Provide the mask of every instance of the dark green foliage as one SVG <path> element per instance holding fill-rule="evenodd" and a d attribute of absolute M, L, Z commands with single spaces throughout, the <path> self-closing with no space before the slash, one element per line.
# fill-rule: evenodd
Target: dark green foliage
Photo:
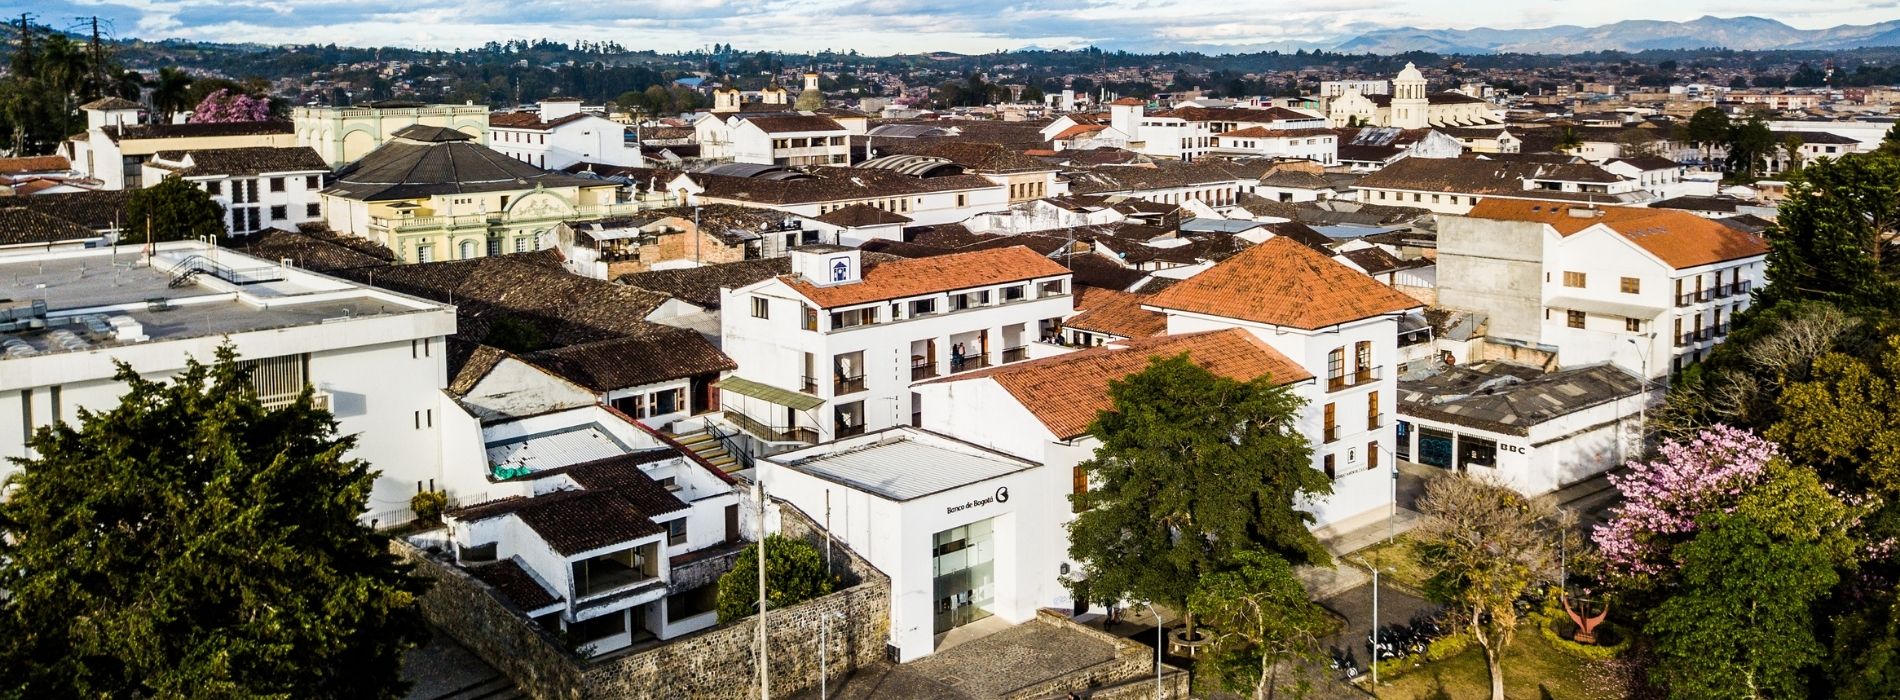
<path fill-rule="evenodd" d="M 1764 164 L 1765 159 L 1772 155 L 1781 144 L 1780 139 L 1768 128 L 1767 124 L 1758 113 L 1744 121 L 1732 123 L 1726 142 L 1728 149 L 1728 171 L 1752 178 Z"/>
<path fill-rule="evenodd" d="M 1900 285 L 1894 278 L 1900 267 L 1900 248 L 1893 239 L 1900 222 L 1900 159 L 1880 154 L 1856 154 L 1807 166 L 1790 178 L 1790 197 L 1780 205 L 1776 224 L 1766 232 L 1770 246 L 1768 266 L 1769 287 L 1761 292 L 1764 304 L 1793 298 L 1824 301 L 1850 311 L 1863 308 L 1900 309 Z"/>
<path fill-rule="evenodd" d="M 1215 642 L 1208 655 L 1200 660 L 1196 670 L 1209 674 L 1223 689 L 1256 696 L 1284 686 L 1298 696 L 1311 686 L 1310 680 L 1296 671 L 1302 663 L 1319 658 L 1317 638 L 1329 623 L 1325 612 L 1309 600 L 1308 593 L 1288 562 L 1274 553 L 1239 552 L 1234 570 L 1214 573 L 1204 578 L 1189 599 L 1189 609 L 1211 628 Z"/>
<path fill-rule="evenodd" d="M 1652 612 L 1644 631 L 1656 640 L 1657 664 L 1651 675 L 1677 698 L 1803 697 L 1803 669 L 1820 660 L 1822 649 L 1814 634 L 1811 605 L 1839 580 L 1826 552 L 1811 542 L 1777 537 L 1748 517 L 1718 514 L 1711 516 L 1697 536 L 1678 550 L 1682 557 L 1682 586 Z"/>
<path fill-rule="evenodd" d="M 0 505 L 0 588 L 12 593 L 0 601 L 0 694 L 23 698 L 134 697 L 187 698 L 394 698 L 403 695 L 398 673 L 402 653 L 427 637 L 415 600 L 427 586 L 387 551 L 387 539 L 358 521 L 375 478 L 369 464 L 345 457 L 355 438 L 336 435 L 330 413 L 312 406 L 309 393 L 279 411 L 261 408 L 228 346 L 211 366 L 193 362 L 168 382 L 148 381 L 122 366 L 118 378 L 130 388 L 118 406 L 101 412 L 81 411 L 76 425 L 43 426 L 28 443 L 37 457 L 22 460 L 9 499 Z"/>
<path fill-rule="evenodd" d="M 144 243 L 149 229 L 149 240 L 155 242 L 205 237 L 222 238 L 228 233 L 224 223 L 224 208 L 199 187 L 176 176 L 168 176 L 157 184 L 133 191 L 127 201 L 124 239 L 129 243 Z"/>
<path fill-rule="evenodd" d="M 774 534 L 766 538 L 766 562 L 767 604 L 771 610 L 793 605 L 831 593 L 836 583 L 828 571 L 823 557 L 817 549 L 803 540 Z M 733 568 L 719 579 L 716 606 L 719 622 L 724 623 L 753 615 L 757 611 L 758 595 L 758 543 L 746 547 L 735 560 Z"/>
<path fill-rule="evenodd" d="M 1070 555 L 1084 564 L 1087 579 L 1076 588 L 1093 600 L 1133 599 L 1155 601 L 1182 610 L 1199 581 L 1212 574 L 1235 569 L 1242 553 L 1269 553 L 1295 564 L 1326 564 L 1330 557 L 1307 528 L 1313 517 L 1294 508 L 1296 500 L 1331 493 L 1328 477 L 1311 466 L 1311 448 L 1294 426 L 1302 400 L 1267 376 L 1243 383 L 1213 374 L 1182 356 L 1154 359 L 1146 370 L 1109 384 L 1115 407 L 1098 415 L 1089 432 L 1102 443 L 1092 458 L 1078 465 L 1088 473 L 1091 491 L 1074 496 L 1087 508 L 1070 525 Z"/>

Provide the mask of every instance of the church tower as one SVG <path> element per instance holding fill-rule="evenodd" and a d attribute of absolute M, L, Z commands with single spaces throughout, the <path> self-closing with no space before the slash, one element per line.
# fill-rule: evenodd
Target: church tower
<path fill-rule="evenodd" d="M 1390 103 L 1389 126 L 1410 129 L 1426 128 L 1429 124 L 1429 99 L 1427 95 L 1427 81 L 1413 63 L 1408 62 L 1404 69 L 1399 73 L 1393 82 L 1393 93 Z"/>

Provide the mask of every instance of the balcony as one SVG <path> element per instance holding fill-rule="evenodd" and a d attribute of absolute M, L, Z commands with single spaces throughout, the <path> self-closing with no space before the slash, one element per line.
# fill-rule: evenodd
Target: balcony
<path fill-rule="evenodd" d="M 1026 346 L 1018 346 L 1003 349 L 1001 355 L 1001 363 L 1007 364 L 1008 363 L 1018 362 L 1026 359 Z"/>
<path fill-rule="evenodd" d="M 834 379 L 834 396 L 861 392 L 865 390 L 865 384 L 863 374 L 853 376 L 839 376 Z"/>
<path fill-rule="evenodd" d="M 763 424 L 737 411 L 728 410 L 721 412 L 724 418 L 748 433 L 768 442 L 784 442 L 808 444 L 816 444 L 818 440 L 817 432 L 813 429 L 804 427 L 774 428 Z"/>
<path fill-rule="evenodd" d="M 1327 377 L 1327 391 L 1333 392 L 1377 382 L 1380 378 L 1382 373 L 1382 367 L 1368 367 L 1359 369 L 1351 373 Z"/>
<path fill-rule="evenodd" d="M 1375 430 L 1381 428 L 1383 425 L 1383 414 L 1369 414 L 1367 420 L 1367 430 Z"/>
<path fill-rule="evenodd" d="M 924 362 L 913 364 L 910 375 L 912 381 L 918 381 L 933 378 L 939 375 L 934 361 L 924 361 Z"/>
<path fill-rule="evenodd" d="M 1713 339 L 1726 337 L 1729 332 L 1729 323 L 1721 323 L 1707 329 L 1707 337 Z"/>
<path fill-rule="evenodd" d="M 1326 426 L 1323 431 L 1323 443 L 1332 443 L 1338 441 L 1341 432 L 1337 426 Z"/>
<path fill-rule="evenodd" d="M 804 375 L 801 379 L 800 392 L 811 395 L 817 395 L 817 388 L 818 384 L 816 378 Z"/>
<path fill-rule="evenodd" d="M 953 374 L 972 371 L 989 367 L 990 363 L 986 355 L 973 355 L 961 358 L 960 362 L 953 362 L 951 373 Z"/>
<path fill-rule="evenodd" d="M 630 549 L 601 555 L 572 563 L 574 592 L 577 600 L 604 595 L 636 587 L 648 582 L 657 582 L 659 578 L 655 565 L 658 547 L 654 543 Z"/>
<path fill-rule="evenodd" d="M 838 438 L 844 438 L 861 435 L 865 432 L 865 426 L 861 424 L 857 425 L 840 427 L 835 431 Z"/>

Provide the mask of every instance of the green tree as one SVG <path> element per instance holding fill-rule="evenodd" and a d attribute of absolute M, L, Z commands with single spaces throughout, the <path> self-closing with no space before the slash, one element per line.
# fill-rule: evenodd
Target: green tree
<path fill-rule="evenodd" d="M 133 191 L 127 200 L 124 238 L 132 242 L 141 243 L 149 237 L 153 242 L 206 237 L 222 238 L 227 235 L 224 219 L 224 208 L 201 188 L 176 176 L 168 176 L 157 184 Z"/>
<path fill-rule="evenodd" d="M 1099 414 L 1088 430 L 1101 443 L 1092 457 L 1077 466 L 1086 473 L 1091 490 L 1071 496 L 1083 511 L 1070 525 L 1070 556 L 1084 564 L 1085 580 L 1075 583 L 1077 595 L 1096 600 L 1143 599 L 1184 611 L 1198 583 L 1209 575 L 1238 568 L 1241 552 L 1273 553 L 1295 565 L 1328 563 L 1331 558 L 1308 529 L 1313 515 L 1294 509 L 1295 502 L 1331 493 L 1328 477 L 1312 467 L 1310 446 L 1294 426 L 1303 400 L 1267 375 L 1243 382 L 1214 374 L 1183 356 L 1153 359 L 1146 370 L 1109 383 L 1114 407 Z"/>
<path fill-rule="evenodd" d="M 1553 147 L 1554 152 L 1567 154 L 1583 146 L 1583 139 L 1574 126 L 1568 124 L 1557 127 L 1557 140 Z"/>
<path fill-rule="evenodd" d="M 1515 633 L 1519 617 L 1515 604 L 1533 584 L 1556 580 L 1559 563 L 1557 513 L 1547 501 L 1529 499 L 1494 477 L 1445 476 L 1431 480 L 1417 506 L 1425 519 L 1414 535 L 1420 563 L 1435 574 L 1425 583 L 1428 596 L 1452 609 L 1461 619 L 1459 625 L 1470 632 L 1483 651 L 1490 677 L 1492 700 L 1504 700 L 1502 658 Z"/>
<path fill-rule="evenodd" d="M 829 594 L 835 586 L 835 579 L 828 571 L 821 553 L 805 540 L 773 534 L 765 538 L 766 560 L 767 603 L 770 609 L 782 608 Z M 753 615 L 757 611 L 758 595 L 758 542 L 747 546 L 736 559 L 731 570 L 720 578 L 717 585 L 716 607 L 719 621 L 723 623 Z"/>
<path fill-rule="evenodd" d="M 1793 299 L 1818 299 L 1851 310 L 1900 308 L 1900 285 L 1894 280 L 1900 264 L 1900 175 L 1900 158 L 1869 154 L 1853 154 L 1807 167 L 1790 177 L 1789 196 L 1780 205 L 1776 223 L 1765 232 L 1770 248 L 1767 259 L 1769 286 L 1760 293 L 1763 305 Z"/>
<path fill-rule="evenodd" d="M 1731 173 L 1739 173 L 1744 177 L 1753 177 L 1781 144 L 1758 113 L 1744 121 L 1732 124 L 1726 143 L 1728 150 L 1728 168 Z"/>
<path fill-rule="evenodd" d="M 183 70 L 173 67 L 161 67 L 153 84 L 152 105 L 155 114 L 162 120 L 168 120 L 172 114 L 188 110 L 197 103 L 191 100 L 193 78 Z"/>
<path fill-rule="evenodd" d="M 428 585 L 388 552 L 387 539 L 359 521 L 376 475 L 368 463 L 346 457 L 356 438 L 337 435 L 332 415 L 312 404 L 309 390 L 287 407 L 269 411 L 258 403 L 246 371 L 227 345 L 210 366 L 193 360 L 169 381 L 146 380 L 121 363 L 117 379 L 129 388 L 117 406 L 97 412 L 81 409 L 75 424 L 58 423 L 37 430 L 0 510 L 0 615 L 0 693 L 21 697 L 394 698 L 403 695 L 398 673 L 403 652 L 428 637 L 415 601 Z"/>
<path fill-rule="evenodd" d="M 1213 630 L 1213 647 L 1203 663 L 1228 691 L 1251 693 L 1257 700 L 1275 696 L 1280 688 L 1291 685 L 1292 695 L 1303 697 L 1311 682 L 1299 670 L 1301 663 L 1319 658 L 1317 637 L 1326 624 L 1325 614 L 1311 600 L 1289 562 L 1274 553 L 1240 552 L 1236 557 L 1237 569 L 1209 574 L 1189 597 L 1188 608 Z M 1290 682 L 1281 678 L 1282 672 L 1294 675 Z"/>
<path fill-rule="evenodd" d="M 1684 136 L 1692 144 L 1701 149 L 1704 162 L 1708 161 L 1710 146 L 1726 143 L 1731 127 L 1730 121 L 1725 111 L 1715 107 L 1705 107 L 1692 114 L 1685 127 Z"/>
<path fill-rule="evenodd" d="M 1657 661 L 1651 676 L 1678 698 L 1771 698 L 1804 696 L 1802 672 L 1821 658 L 1821 647 L 1814 634 L 1811 607 L 1839 578 L 1826 553 L 1812 542 L 1777 537 L 1751 517 L 1713 513 L 1695 538 L 1680 548 L 1682 585 L 1653 611 L 1643 631 L 1656 640 Z"/>
<path fill-rule="evenodd" d="M 1791 175 L 1799 171 L 1803 164 L 1801 150 L 1805 145 L 1805 140 L 1798 135 L 1790 133 L 1783 136 L 1779 145 L 1780 150 L 1785 156 L 1786 167 L 1783 169 L 1786 173 Z"/>
<path fill-rule="evenodd" d="M 1891 156 L 1900 156 L 1900 124 L 1896 124 L 1887 131 L 1877 149 L 1878 153 Z"/>

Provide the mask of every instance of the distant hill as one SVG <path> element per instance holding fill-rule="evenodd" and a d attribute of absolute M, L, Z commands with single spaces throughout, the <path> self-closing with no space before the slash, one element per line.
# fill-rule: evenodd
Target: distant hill
<path fill-rule="evenodd" d="M 1331 50 L 1348 53 L 1392 54 L 1416 51 L 1450 54 L 1529 53 L 1544 54 L 1571 54 L 1610 50 L 1689 49 L 1719 47 L 1740 50 L 1836 50 L 1882 46 L 1900 46 L 1900 20 L 1868 25 L 1843 25 L 1825 29 L 1801 30 L 1771 19 L 1749 16 L 1726 18 L 1707 16 L 1686 22 L 1632 20 L 1592 27 L 1567 25 L 1527 29 L 1431 29 L 1397 28 L 1372 31 L 1333 46 Z"/>

